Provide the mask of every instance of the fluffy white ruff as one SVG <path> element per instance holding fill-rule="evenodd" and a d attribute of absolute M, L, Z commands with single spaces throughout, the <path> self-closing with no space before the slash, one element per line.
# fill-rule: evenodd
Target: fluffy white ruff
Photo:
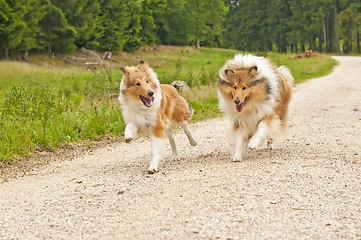
<path fill-rule="evenodd" d="M 142 135 L 149 135 L 149 127 L 154 126 L 157 121 L 157 113 L 159 109 L 161 102 L 162 96 L 159 81 L 155 72 L 150 68 L 146 70 L 146 74 L 157 84 L 157 88 L 154 92 L 154 100 L 151 107 L 147 107 L 140 101 L 132 98 L 128 98 L 124 93 L 126 89 L 125 76 L 123 76 L 120 86 L 120 91 L 119 100 L 121 104 L 123 116 L 125 123 L 128 124 L 130 123 L 136 126 Z M 129 67 L 132 68 L 137 68 L 135 67 Z"/>

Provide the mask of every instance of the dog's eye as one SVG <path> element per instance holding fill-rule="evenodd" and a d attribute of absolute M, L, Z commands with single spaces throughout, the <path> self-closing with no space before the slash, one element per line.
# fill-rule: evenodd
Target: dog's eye
<path fill-rule="evenodd" d="M 140 83 L 136 83 L 137 86 L 140 86 Z"/>
<path fill-rule="evenodd" d="M 237 87 L 236 86 L 233 87 L 236 91 Z"/>
<path fill-rule="evenodd" d="M 147 81 L 146 79 L 146 83 L 149 83 L 148 79 Z"/>
<path fill-rule="evenodd" d="M 247 88 L 248 87 L 243 87 L 243 90 L 246 90 Z"/>

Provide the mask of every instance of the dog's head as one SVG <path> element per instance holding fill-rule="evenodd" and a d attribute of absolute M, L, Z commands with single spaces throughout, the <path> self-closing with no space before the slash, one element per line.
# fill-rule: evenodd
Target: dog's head
<path fill-rule="evenodd" d="M 121 94 L 123 94 L 124 98 L 128 99 L 132 99 L 143 103 L 147 107 L 151 107 L 154 100 L 155 94 L 159 87 L 159 82 L 155 74 L 148 64 L 141 60 L 137 67 L 120 67 L 124 75 L 121 81 Z"/>
<path fill-rule="evenodd" d="M 218 79 L 218 87 L 223 97 L 228 100 L 234 102 L 237 112 L 241 112 L 250 98 L 252 93 L 252 89 L 253 84 L 252 83 L 257 76 L 257 66 L 253 66 L 255 67 L 236 69 L 237 70 L 231 69 L 221 69 L 222 73 L 222 78 L 221 75 Z"/>

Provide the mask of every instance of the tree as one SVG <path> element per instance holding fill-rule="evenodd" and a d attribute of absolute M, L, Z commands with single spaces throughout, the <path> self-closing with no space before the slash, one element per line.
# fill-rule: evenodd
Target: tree
<path fill-rule="evenodd" d="M 22 4 L 17 1 L 12 1 L 9 3 L 4 0 L 0 0 L 0 48 L 5 51 L 5 58 L 8 58 L 9 54 L 9 50 L 16 49 L 20 43 L 25 30 L 25 24 L 21 17 L 23 15 Z"/>
<path fill-rule="evenodd" d="M 74 43 L 76 34 L 76 30 L 69 25 L 61 9 L 55 5 L 51 4 L 48 8 L 46 13 L 42 20 L 40 21 L 40 25 L 44 33 L 43 40 L 48 49 L 48 53 L 52 54 L 55 52 L 66 53 L 70 53 L 76 51 L 76 47 Z"/>
<path fill-rule="evenodd" d="M 135 0 L 131 1 L 128 1 L 128 13 L 130 18 L 129 23 L 125 31 L 124 36 L 126 40 L 125 44 L 124 45 L 124 50 L 127 51 L 133 51 L 139 49 L 141 45 L 141 41 L 142 39 L 140 33 L 142 28 L 141 23 L 141 15 L 143 15 L 143 11 L 142 6 L 143 1 L 141 0 Z M 148 17 L 148 20 L 152 21 L 151 18 Z"/>
<path fill-rule="evenodd" d="M 143 0 L 143 8 L 141 16 L 141 23 L 142 29 L 141 27 L 140 33 L 142 45 L 150 46 L 155 44 L 158 40 L 157 35 L 157 30 L 158 22 L 157 24 L 158 17 L 162 14 L 164 14 L 164 10 L 166 6 L 167 2 L 167 0 Z"/>
<path fill-rule="evenodd" d="M 347 1 L 342 3 L 346 5 L 340 5 L 344 8 L 339 15 L 340 31 L 340 35 L 343 39 L 343 49 L 345 53 L 355 52 L 360 53 L 360 36 L 361 18 L 361 2 L 354 0 Z"/>
<path fill-rule="evenodd" d="M 62 1 L 63 5 L 63 11 L 69 24 L 74 27 L 77 33 L 75 40 L 75 43 L 78 48 L 84 47 L 90 49 L 96 49 L 100 47 L 99 39 L 102 37 L 104 30 L 101 17 L 99 16 L 101 11 L 100 4 L 98 0 L 79 0 L 75 1 Z M 68 4 L 64 6 L 64 3 Z"/>
<path fill-rule="evenodd" d="M 104 31 L 103 35 L 99 38 L 99 50 L 119 52 L 123 50 L 124 46 L 128 39 L 125 33 L 126 30 L 129 25 L 131 17 L 128 12 L 129 10 L 126 0 L 102 0 L 100 5 L 101 7 L 100 17 Z"/>
<path fill-rule="evenodd" d="M 18 48 L 22 51 L 24 51 L 24 59 L 27 60 L 28 54 L 28 50 L 33 49 L 40 48 L 42 47 L 38 40 L 42 30 L 39 24 L 40 20 L 44 17 L 46 10 L 50 4 L 49 0 L 27 0 L 23 5 L 23 21 L 25 25 L 24 33 Z"/>
<path fill-rule="evenodd" d="M 158 25 L 157 30 L 157 35 L 159 39 L 162 44 L 185 45 L 189 44 L 192 39 L 192 25 L 191 20 L 188 13 L 185 8 L 186 0 L 168 0 L 165 8 L 162 14 L 158 15 L 156 21 Z"/>
<path fill-rule="evenodd" d="M 222 31 L 222 26 L 227 9 L 224 4 L 223 0 L 211 0 L 207 1 L 197 0 L 188 0 L 185 6 L 186 12 L 190 15 L 191 24 L 193 28 L 191 40 L 197 47 L 198 42 L 202 42 L 203 44 L 208 45 L 220 44 Z"/>
<path fill-rule="evenodd" d="M 269 10 L 269 14 L 267 20 L 268 24 L 268 28 L 267 33 L 270 37 L 270 42 L 276 45 L 279 53 L 286 53 L 288 45 L 290 45 L 289 38 L 288 34 L 290 30 L 288 23 L 292 15 L 289 4 L 289 0 L 273 0 Z M 271 47 L 272 50 L 272 46 Z"/>

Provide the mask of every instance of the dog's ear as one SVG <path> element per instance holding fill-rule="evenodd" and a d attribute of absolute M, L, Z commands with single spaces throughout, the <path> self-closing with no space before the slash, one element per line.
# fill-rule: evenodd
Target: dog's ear
<path fill-rule="evenodd" d="M 232 77 L 236 74 L 235 73 L 234 71 L 230 69 L 226 69 L 225 71 L 225 75 L 228 77 Z"/>
<path fill-rule="evenodd" d="M 149 67 L 149 65 L 142 60 L 140 60 L 139 65 L 137 67 L 139 70 L 145 72 Z"/>
<path fill-rule="evenodd" d="M 121 69 L 124 74 L 130 73 L 129 72 L 129 68 L 127 67 L 121 66 L 120 69 L 120 71 Z"/>
<path fill-rule="evenodd" d="M 256 75 L 258 70 L 257 66 L 253 66 L 255 67 L 252 67 L 249 69 L 249 73 L 252 75 Z"/>
<path fill-rule="evenodd" d="M 237 76 L 234 70 L 228 69 L 227 68 L 224 72 L 226 76 L 227 79 L 233 81 L 231 80 L 235 81 L 237 78 Z"/>

